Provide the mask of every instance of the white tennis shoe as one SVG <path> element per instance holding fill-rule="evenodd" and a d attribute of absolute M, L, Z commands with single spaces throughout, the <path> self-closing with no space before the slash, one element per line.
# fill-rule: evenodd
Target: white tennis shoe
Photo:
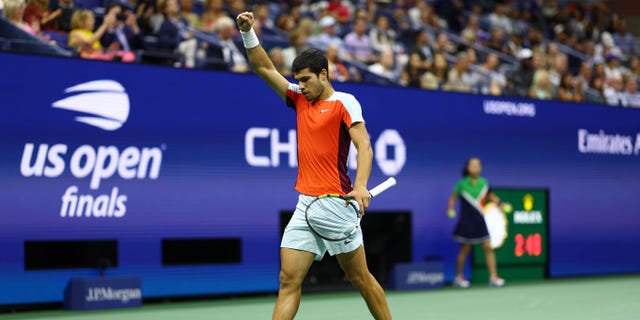
<path fill-rule="evenodd" d="M 490 278 L 489 283 L 489 287 L 503 287 L 506 283 L 504 279 L 500 278 Z"/>
<path fill-rule="evenodd" d="M 470 282 L 467 280 L 461 277 L 456 276 L 454 279 L 453 284 L 454 287 L 465 288 L 469 288 L 470 286 Z"/>

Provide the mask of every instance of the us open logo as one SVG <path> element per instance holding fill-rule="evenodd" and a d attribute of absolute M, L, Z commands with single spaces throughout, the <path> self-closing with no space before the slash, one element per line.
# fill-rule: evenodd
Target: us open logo
<path fill-rule="evenodd" d="M 152 147 L 81 144 L 69 145 L 65 142 L 51 143 L 40 143 L 36 141 L 29 141 L 25 143 L 20 164 L 20 173 L 24 178 L 39 179 L 45 178 L 54 179 L 60 178 L 72 182 L 62 194 L 59 214 L 60 218 L 121 218 L 126 215 L 128 197 L 118 186 L 110 185 L 105 188 L 101 187 L 102 182 L 114 178 L 122 180 L 157 180 L 160 174 L 165 144 Z M 120 129 L 128 119 L 130 107 L 129 97 L 124 87 L 118 82 L 111 80 L 97 80 L 79 84 L 65 89 L 65 94 L 73 94 L 53 103 L 52 107 L 81 113 L 74 117 L 75 121 L 108 131 Z"/>
<path fill-rule="evenodd" d="M 119 129 L 127 120 L 129 115 L 130 105 L 129 97 L 121 84 L 112 80 L 97 80 L 79 84 L 65 89 L 66 94 L 72 93 L 75 94 L 54 102 L 51 107 L 84 113 L 87 116 L 76 116 L 75 120 L 104 130 L 111 131 Z"/>

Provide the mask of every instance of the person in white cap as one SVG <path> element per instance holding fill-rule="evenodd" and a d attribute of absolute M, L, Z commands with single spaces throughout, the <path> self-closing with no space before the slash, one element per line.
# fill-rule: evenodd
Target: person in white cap
<path fill-rule="evenodd" d="M 507 76 L 507 91 L 506 93 L 510 95 L 527 96 L 533 79 L 534 70 L 532 58 L 534 53 L 528 48 L 523 48 L 516 55 L 520 63 L 519 67 L 509 72 Z"/>
<path fill-rule="evenodd" d="M 339 57 L 343 60 L 350 60 L 351 58 L 346 49 L 343 39 L 336 35 L 336 25 L 337 21 L 333 16 L 328 15 L 321 18 L 318 23 L 322 30 L 320 34 L 315 35 L 308 39 L 307 44 L 312 47 L 325 52 L 329 45 L 336 45 L 339 50 Z"/>

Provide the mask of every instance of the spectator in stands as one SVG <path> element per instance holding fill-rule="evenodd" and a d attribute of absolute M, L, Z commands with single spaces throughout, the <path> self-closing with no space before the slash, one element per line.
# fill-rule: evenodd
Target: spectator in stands
<path fill-rule="evenodd" d="M 421 87 L 421 79 L 425 71 L 424 65 L 421 56 L 416 52 L 412 52 L 409 57 L 409 61 L 402 70 L 399 82 L 401 86 L 406 86 L 410 87 L 419 88 Z"/>
<path fill-rule="evenodd" d="M 284 62 L 285 65 L 290 67 L 292 65 L 293 61 L 297 55 L 305 49 L 305 45 L 307 38 L 302 30 L 297 29 L 289 33 L 289 42 L 290 46 L 284 49 L 283 49 L 282 53 Z"/>
<path fill-rule="evenodd" d="M 449 39 L 446 33 L 442 32 L 437 35 L 435 48 L 434 46 L 432 49 L 433 53 L 440 53 L 446 56 L 448 54 L 454 54 L 456 50 L 455 50 L 454 46 L 450 43 Z"/>
<path fill-rule="evenodd" d="M 507 34 L 511 34 L 513 31 L 513 25 L 511 19 L 507 15 L 508 11 L 508 7 L 503 4 L 496 4 L 493 13 L 489 14 L 488 19 L 493 29 L 497 28 L 503 30 Z"/>
<path fill-rule="evenodd" d="M 634 76 L 636 77 L 640 77 L 640 58 L 637 56 L 632 56 L 629 62 L 629 73 Z"/>
<path fill-rule="evenodd" d="M 194 11 L 193 13 L 194 0 L 180 0 L 180 13 L 183 19 L 184 18 L 192 27 L 196 28 L 199 26 L 199 22 L 200 18 Z"/>
<path fill-rule="evenodd" d="M 529 10 L 522 10 L 522 11 L 518 8 L 513 6 L 509 8 L 509 17 L 513 23 L 513 31 L 510 35 L 516 35 L 520 36 L 524 34 L 530 26 L 530 22 L 531 16 Z"/>
<path fill-rule="evenodd" d="M 24 14 L 26 6 L 22 0 L 4 0 L 4 7 L 2 13 L 4 18 L 20 28 L 26 32 L 34 36 L 37 36 L 39 32 L 39 25 L 37 22 L 32 25 L 26 23 L 23 19 Z"/>
<path fill-rule="evenodd" d="M 112 12 L 116 17 L 115 22 L 107 28 L 100 40 L 102 47 L 112 50 L 133 51 L 139 50 L 144 48 L 144 45 L 141 33 L 134 14 L 129 10 L 124 8 L 117 2 L 112 2 L 107 8 L 107 12 Z"/>
<path fill-rule="evenodd" d="M 601 39 L 600 43 L 595 46 L 594 59 L 599 62 L 601 61 L 605 61 L 608 54 L 612 53 L 619 56 L 621 55 L 621 50 L 615 44 L 613 38 L 610 33 L 605 31 L 600 35 Z"/>
<path fill-rule="evenodd" d="M 607 104 L 611 106 L 627 106 L 626 94 L 624 92 L 624 84 L 622 76 L 614 76 L 608 79 L 608 83 L 604 89 L 604 94 Z"/>
<path fill-rule="evenodd" d="M 375 19 L 375 26 L 370 30 L 369 35 L 372 47 L 376 53 L 380 53 L 386 50 L 393 50 L 395 45 L 396 35 L 395 31 L 392 29 L 390 27 L 388 18 L 384 15 L 378 15 Z"/>
<path fill-rule="evenodd" d="M 464 44 L 473 43 L 477 42 L 477 38 L 475 34 L 469 30 L 467 29 L 465 29 L 460 35 L 461 39 Z"/>
<path fill-rule="evenodd" d="M 224 10 L 224 4 L 223 0 L 205 0 L 205 11 L 201 14 L 200 19 L 199 28 L 203 31 L 213 33 L 214 31 L 214 27 L 219 18 L 224 17 L 228 17 L 228 14 Z"/>
<path fill-rule="evenodd" d="M 228 0 L 227 3 L 228 9 L 227 7 L 227 12 L 229 17 L 233 17 L 235 19 L 240 13 L 248 11 L 247 5 L 245 0 Z"/>
<path fill-rule="evenodd" d="M 27 4 L 24 15 L 24 20 L 27 24 L 31 25 L 38 24 L 40 30 L 44 31 L 57 30 L 57 20 L 62 13 L 62 9 L 57 9 L 53 11 L 49 10 L 49 0 L 27 0 L 26 2 Z"/>
<path fill-rule="evenodd" d="M 424 73 L 423 74 L 420 79 L 420 87 L 424 89 L 436 90 L 439 89 L 440 85 L 434 74 L 428 71 Z"/>
<path fill-rule="evenodd" d="M 622 77 L 623 74 L 620 65 L 620 57 L 617 55 L 613 53 L 609 53 L 606 57 L 606 65 L 604 66 L 604 70 L 606 78 L 609 79 L 615 77 Z"/>
<path fill-rule="evenodd" d="M 150 28 L 150 33 L 154 34 L 158 34 L 166 18 L 166 15 L 163 9 L 167 7 L 167 0 L 155 0 L 155 6 L 148 7 L 149 12 L 145 12 L 145 16 L 147 16 L 148 21 Z M 150 0 L 148 1 L 154 1 Z"/>
<path fill-rule="evenodd" d="M 616 31 L 613 35 L 615 45 L 619 47 L 624 55 L 628 57 L 634 56 L 638 54 L 637 49 L 637 44 L 634 36 L 628 31 L 627 24 L 625 20 L 620 20 L 617 25 Z"/>
<path fill-rule="evenodd" d="M 529 49 L 526 48 L 519 51 L 517 57 L 519 61 L 519 67 L 509 72 L 507 76 L 507 86 L 508 88 L 507 93 L 512 95 L 523 96 L 527 96 L 532 83 L 534 71 L 533 64 L 533 52 Z"/>
<path fill-rule="evenodd" d="M 429 44 L 430 43 L 429 38 L 429 33 L 425 29 L 421 29 L 417 34 L 415 39 L 413 48 L 411 50 L 411 54 L 417 54 L 420 58 L 421 63 L 421 67 L 426 70 L 430 68 L 433 62 L 433 55 L 432 50 Z"/>
<path fill-rule="evenodd" d="M 428 4 L 428 0 L 417 0 L 414 6 L 407 11 L 408 18 L 411 24 L 411 29 L 415 30 L 423 28 L 428 22 L 431 15 L 434 14 L 434 10 L 432 6 Z"/>
<path fill-rule="evenodd" d="M 501 28 L 497 27 L 493 27 L 491 30 L 489 43 L 488 44 L 488 48 L 504 54 L 511 55 L 510 50 L 505 40 L 505 36 L 504 32 Z"/>
<path fill-rule="evenodd" d="M 529 90 L 529 97 L 535 99 L 545 100 L 549 100 L 554 98 L 554 88 L 552 84 L 549 79 L 548 72 L 542 69 L 540 70 L 536 70 L 531 87 Z"/>
<path fill-rule="evenodd" d="M 339 49 L 339 54 L 341 59 L 349 60 L 351 57 L 345 47 L 343 39 L 336 35 L 336 25 L 337 21 L 333 16 L 328 15 L 321 18 L 318 24 L 322 29 L 322 33 L 315 35 L 308 39 L 308 44 L 313 47 L 322 51 L 326 51 L 327 47 L 331 44 L 335 44 Z"/>
<path fill-rule="evenodd" d="M 367 20 L 359 18 L 354 21 L 351 32 L 344 37 L 344 44 L 347 51 L 352 58 L 361 63 L 370 64 L 374 63 L 377 59 L 372 46 L 368 35 L 367 34 Z"/>
<path fill-rule="evenodd" d="M 295 30 L 297 30 L 303 33 L 303 35 L 308 42 L 309 37 L 310 39 L 314 34 L 316 26 L 316 22 L 312 19 L 308 17 L 303 17 L 302 19 L 301 17 L 299 24 Z"/>
<path fill-rule="evenodd" d="M 544 40 L 544 37 L 541 31 L 534 28 L 529 28 L 526 35 L 524 43 L 523 42 L 524 47 L 535 49 L 539 47 L 543 44 Z"/>
<path fill-rule="evenodd" d="M 435 13 L 434 13 L 429 16 L 429 19 L 427 23 L 427 27 L 430 28 L 437 34 L 446 32 L 448 28 L 446 21 L 440 18 L 440 16 Z"/>
<path fill-rule="evenodd" d="M 487 82 L 482 89 L 482 93 L 495 92 L 499 89 L 500 90 L 507 85 L 507 80 L 504 74 L 499 71 L 500 62 L 498 57 L 494 54 L 488 54 L 481 68 L 488 76 Z"/>
<path fill-rule="evenodd" d="M 592 64 L 593 64 L 600 61 L 595 57 L 595 44 L 594 42 L 590 40 L 584 39 L 581 45 L 581 47 L 579 51 L 587 56 L 587 60 Z"/>
<path fill-rule="evenodd" d="M 568 59 L 566 55 L 562 53 L 557 53 L 559 54 L 555 55 L 552 61 L 550 61 L 551 64 L 550 69 L 548 74 L 550 82 L 552 83 L 554 87 L 558 87 L 561 82 L 561 78 L 568 70 Z"/>
<path fill-rule="evenodd" d="M 268 3 L 259 3 L 254 6 L 253 12 L 255 21 L 257 21 L 263 29 L 265 28 L 271 30 L 275 28 L 275 23 L 271 17 L 270 9 Z"/>
<path fill-rule="evenodd" d="M 541 13 L 543 18 L 546 25 L 548 25 L 552 24 L 553 20 L 558 13 L 560 12 L 560 8 L 559 4 L 557 0 L 552 0 L 548 1 L 545 1 L 541 9 Z"/>
<path fill-rule="evenodd" d="M 183 66 L 187 68 L 195 68 L 196 58 L 197 41 L 194 37 L 192 29 L 187 20 L 183 18 L 180 14 L 177 0 L 164 0 L 159 10 L 164 13 L 164 19 L 158 32 L 159 42 L 159 48 L 178 53 L 183 56 L 184 60 Z"/>
<path fill-rule="evenodd" d="M 579 71 L 574 80 L 575 80 L 576 84 L 581 84 L 581 88 L 584 92 L 588 87 L 592 77 L 592 69 L 591 65 L 589 61 L 582 61 L 580 65 Z"/>
<path fill-rule="evenodd" d="M 472 92 L 474 87 L 475 83 L 472 83 L 474 80 L 472 75 L 469 69 L 469 58 L 466 52 L 459 52 L 456 57 L 456 61 L 455 65 L 451 69 L 448 74 L 448 81 L 444 85 L 443 89 L 448 91 L 465 92 Z"/>
<path fill-rule="evenodd" d="M 374 17 L 372 16 L 368 16 L 367 12 L 364 8 L 360 7 L 355 9 L 355 11 L 353 15 L 353 22 L 357 19 L 363 19 L 366 21 L 367 25 L 367 29 L 368 31 L 371 27 L 374 21 L 373 22 Z"/>
<path fill-rule="evenodd" d="M 273 47 L 268 53 L 269 57 L 273 63 L 275 68 L 279 73 L 285 77 L 289 77 L 293 74 L 290 68 L 290 65 L 286 65 L 284 62 L 284 58 L 282 53 L 282 49 L 278 47 Z"/>
<path fill-rule="evenodd" d="M 474 42 L 479 38 L 480 33 L 485 33 L 480 28 L 480 19 L 478 15 L 473 14 L 469 16 L 468 21 L 466 27 L 462 30 L 461 35 L 465 40 L 470 42 Z"/>
<path fill-rule="evenodd" d="M 634 77 L 630 76 L 626 78 L 625 87 L 625 99 L 627 103 L 627 106 L 636 108 L 640 108 L 640 94 L 637 89 L 637 83 Z"/>
<path fill-rule="evenodd" d="M 435 53 L 432 67 L 425 73 L 421 79 L 421 87 L 428 89 L 438 89 L 442 87 L 448 80 L 448 76 L 449 70 L 448 63 L 445 57 L 442 53 Z"/>
<path fill-rule="evenodd" d="M 553 68 L 554 64 L 555 64 L 556 58 L 559 54 L 561 54 L 558 47 L 555 43 L 548 43 L 546 47 L 545 65 L 544 67 L 545 69 L 549 69 Z"/>
<path fill-rule="evenodd" d="M 394 52 L 391 50 L 384 50 L 380 55 L 380 61 L 368 67 L 369 71 L 382 77 L 392 81 L 397 81 L 399 78 L 395 68 L 395 61 Z"/>
<path fill-rule="evenodd" d="M 277 18 L 275 23 L 277 28 L 286 32 L 291 32 L 297 28 L 302 18 L 300 10 L 301 6 L 297 4 L 293 4 L 286 13 L 282 14 Z"/>
<path fill-rule="evenodd" d="M 329 71 L 329 77 L 330 81 L 344 82 L 350 80 L 350 76 L 348 68 L 344 64 L 339 57 L 339 50 L 338 46 L 334 44 L 330 44 L 327 48 L 325 54 L 327 58 L 328 62 Z"/>
<path fill-rule="evenodd" d="M 234 37 L 236 36 L 237 30 L 235 26 L 235 22 L 229 17 L 221 17 L 216 23 L 216 27 L 215 27 L 218 37 L 218 42 L 222 47 L 224 60 L 228 65 L 230 71 L 243 73 L 249 71 L 249 65 L 245 57 L 235 44 Z"/>
<path fill-rule="evenodd" d="M 580 102 L 584 101 L 584 95 L 582 89 L 582 83 L 575 83 L 572 75 L 568 71 L 562 75 L 560 84 L 557 90 L 557 96 L 559 100 L 564 101 L 576 102 Z"/>
<path fill-rule="evenodd" d="M 572 10 L 571 13 L 571 18 L 569 22 L 571 24 L 573 33 L 579 38 L 584 39 L 586 38 L 585 32 L 586 22 L 585 14 L 583 13 L 587 13 L 580 10 Z"/>
<path fill-rule="evenodd" d="M 132 52 L 113 50 L 105 51 L 102 46 L 99 40 L 107 30 L 115 24 L 116 20 L 116 14 L 114 10 L 107 12 L 104 17 L 101 25 L 94 32 L 95 22 L 95 18 L 93 12 L 89 10 L 77 10 L 72 17 L 72 30 L 69 35 L 69 41 L 68 45 L 77 49 L 81 57 L 87 59 L 124 61 L 125 62 L 133 62 L 136 58 Z"/>
<path fill-rule="evenodd" d="M 607 78 L 605 70 L 605 65 L 603 62 L 599 62 L 594 65 L 593 71 L 594 75 L 600 77 L 605 80 L 606 83 Z"/>
<path fill-rule="evenodd" d="M 594 75 L 589 83 L 589 88 L 585 92 L 585 101 L 589 103 L 602 104 L 606 104 L 606 99 L 604 95 L 604 81 L 605 81 L 604 77 L 598 76 L 599 75 Z"/>
<path fill-rule="evenodd" d="M 74 0 L 58 0 L 57 3 L 58 8 L 55 10 L 60 10 L 61 13 L 57 20 L 58 30 L 62 31 L 67 33 L 71 31 L 72 27 L 71 26 L 71 18 L 75 10 L 74 5 Z"/>
<path fill-rule="evenodd" d="M 337 19 L 338 23 L 342 25 L 347 24 L 351 19 L 351 9 L 345 4 L 350 4 L 349 1 L 335 0 L 330 0 L 326 10 Z"/>
<path fill-rule="evenodd" d="M 459 48 L 464 48 L 464 50 L 462 51 L 462 50 L 459 52 L 464 52 L 463 51 L 468 54 L 469 64 L 472 65 L 477 65 L 478 63 L 478 56 L 475 49 L 472 47 L 466 47 L 462 46 Z"/>
<path fill-rule="evenodd" d="M 156 33 L 158 31 L 154 27 L 152 20 L 157 20 L 156 18 L 160 13 L 157 4 L 160 0 L 137 0 L 135 8 L 135 13 L 137 18 L 137 22 L 140 27 L 143 34 L 147 35 L 151 35 Z M 159 22 L 155 27 L 159 28 Z"/>
<path fill-rule="evenodd" d="M 392 18 L 393 24 L 397 34 L 407 34 L 412 30 L 410 18 L 407 14 L 407 10 L 402 6 L 396 6 L 392 12 Z"/>

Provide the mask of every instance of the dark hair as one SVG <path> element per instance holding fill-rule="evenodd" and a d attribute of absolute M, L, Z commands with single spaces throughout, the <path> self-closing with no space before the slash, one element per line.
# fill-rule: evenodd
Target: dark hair
<path fill-rule="evenodd" d="M 314 74 L 319 75 L 322 69 L 328 70 L 328 61 L 324 53 L 317 49 L 313 48 L 309 48 L 301 52 L 294 60 L 292 64 L 292 72 L 297 73 L 307 68 Z"/>
<path fill-rule="evenodd" d="M 572 76 L 570 72 L 565 72 L 561 77 L 561 78 L 560 82 L 559 87 L 565 89 L 571 89 L 573 85 L 574 84 L 571 84 L 565 85 L 565 80 L 567 77 Z"/>
<path fill-rule="evenodd" d="M 469 172 L 468 167 L 471 161 L 476 160 L 480 161 L 480 159 L 479 158 L 474 156 L 467 159 L 463 168 L 462 175 L 464 177 L 470 176 L 468 175 L 470 174 Z"/>

